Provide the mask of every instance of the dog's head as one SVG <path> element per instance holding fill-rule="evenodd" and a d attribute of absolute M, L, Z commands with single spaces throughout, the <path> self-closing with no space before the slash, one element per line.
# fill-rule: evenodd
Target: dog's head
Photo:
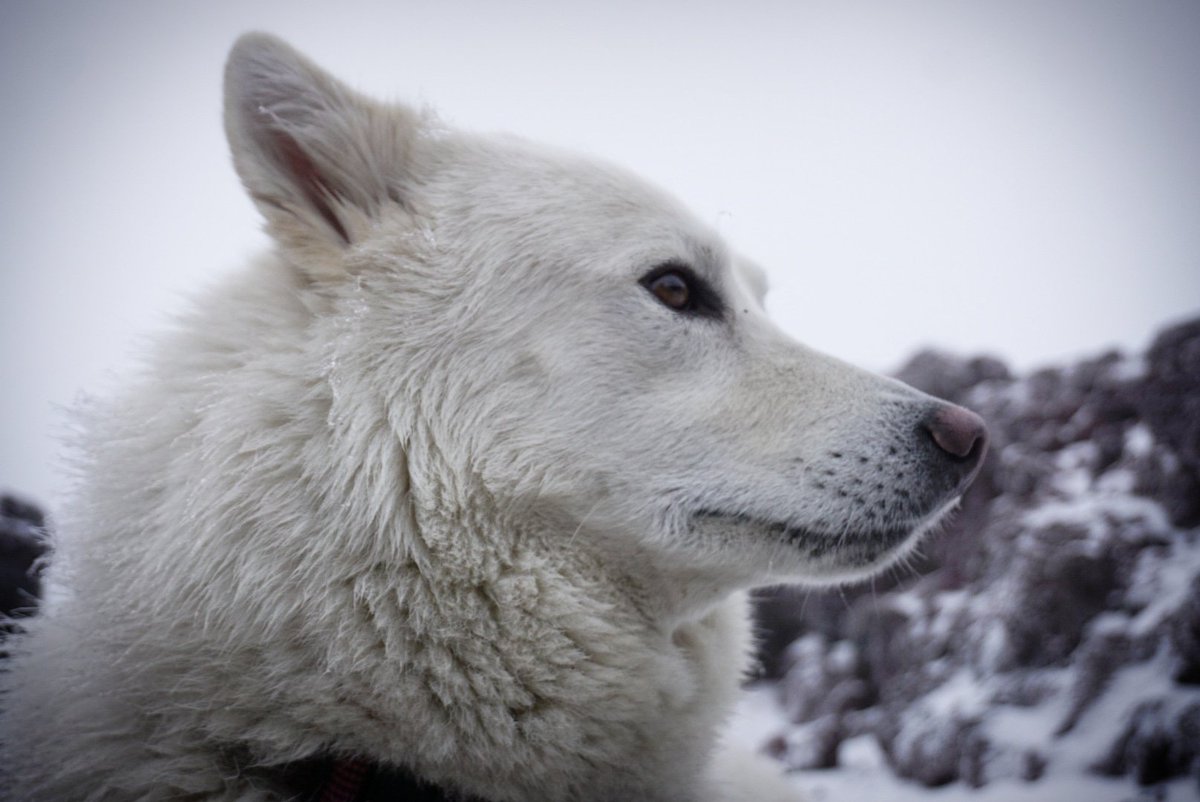
<path fill-rule="evenodd" d="M 288 262 L 304 277 L 316 331 L 324 331 L 334 408 L 328 420 L 347 438 L 400 437 L 410 456 L 408 496 L 420 512 L 470 521 L 472 513 L 454 508 L 486 497 L 498 517 L 514 526 L 548 523 L 570 539 L 620 560 L 724 587 L 787 579 L 831 581 L 869 574 L 896 558 L 955 503 L 977 471 L 987 445 L 984 423 L 974 414 L 812 351 L 781 333 L 764 315 L 762 273 L 730 253 L 717 236 L 665 195 L 612 167 L 511 139 L 460 133 L 406 107 L 374 103 L 348 90 L 276 39 L 250 34 L 236 45 L 227 70 L 227 127 L 238 169 Z"/>

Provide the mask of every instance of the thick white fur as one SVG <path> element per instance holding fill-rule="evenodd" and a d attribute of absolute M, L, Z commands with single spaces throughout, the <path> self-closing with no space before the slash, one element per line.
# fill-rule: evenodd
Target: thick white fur
<path fill-rule="evenodd" d="M 735 698 L 750 649 L 744 589 L 786 579 L 830 582 L 878 569 L 912 541 L 875 548 L 855 538 L 880 523 L 919 530 L 941 509 L 899 512 L 864 489 L 857 502 L 835 490 L 851 481 L 850 454 L 873 466 L 909 464 L 885 451 L 904 439 L 928 398 L 805 349 L 772 328 L 761 309 L 762 273 L 734 259 L 715 235 L 662 194 L 614 168 L 512 139 L 446 131 L 432 118 L 358 97 L 276 39 L 252 34 L 237 43 L 227 70 L 227 126 L 237 167 L 279 247 L 204 298 L 149 359 L 142 378 L 121 397 L 87 413 L 82 491 L 59 541 L 51 582 L 63 590 L 16 644 L 5 698 L 3 784 L 13 800 L 277 800 L 289 798 L 281 767 L 312 755 L 348 755 L 402 765 L 435 782 L 494 801 L 670 800 L 680 802 L 794 799 L 794 791 L 766 761 L 714 755 L 717 733 Z M 687 317 L 660 304 L 638 278 L 664 262 L 687 263 L 716 288 L 727 304 L 722 320 Z M 771 520 L 822 533 L 836 547 L 812 554 L 763 527 Z M 886 470 L 887 491 L 920 481 Z"/>

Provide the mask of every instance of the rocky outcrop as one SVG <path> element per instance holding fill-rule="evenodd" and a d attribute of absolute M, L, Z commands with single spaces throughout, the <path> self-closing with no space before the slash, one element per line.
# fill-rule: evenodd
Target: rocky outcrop
<path fill-rule="evenodd" d="M 793 727 L 770 745 L 772 751 L 797 768 L 837 766 L 839 743 L 861 734 L 875 738 L 895 773 L 931 786 L 957 782 L 978 786 L 1000 777 L 1034 781 L 1050 768 L 1131 777 L 1144 785 L 1200 770 L 1200 319 L 1169 328 L 1142 357 L 1111 354 L 1018 378 L 996 359 L 961 359 L 929 351 L 916 356 L 897 375 L 917 387 L 965 405 L 987 418 L 994 448 L 954 522 L 925 545 L 916 564 L 862 587 L 796 597 L 795 591 L 776 590 L 761 595 L 761 621 L 776 638 L 766 641 L 763 670 L 776 679 Z"/>
<path fill-rule="evenodd" d="M 0 644 L 21 615 L 34 609 L 41 591 L 40 576 L 40 560 L 46 550 L 45 521 L 43 514 L 36 506 L 11 495 L 0 495 Z M 0 657 L 5 653 L 0 645 Z"/>

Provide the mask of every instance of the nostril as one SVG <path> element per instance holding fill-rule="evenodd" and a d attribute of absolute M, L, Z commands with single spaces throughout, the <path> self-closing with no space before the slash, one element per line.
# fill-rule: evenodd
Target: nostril
<path fill-rule="evenodd" d="M 987 437 L 986 425 L 980 416 L 964 408 L 952 405 L 946 405 L 938 408 L 925 422 L 925 426 L 934 441 L 941 450 L 960 460 L 978 461 L 986 447 Z"/>

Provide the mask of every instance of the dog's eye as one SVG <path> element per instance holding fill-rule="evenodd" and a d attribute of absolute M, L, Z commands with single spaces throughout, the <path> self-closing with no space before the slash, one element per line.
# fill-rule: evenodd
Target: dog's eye
<path fill-rule="evenodd" d="M 660 266 L 651 271 L 642 278 L 640 283 L 663 305 L 679 313 L 705 317 L 718 318 L 722 316 L 723 305 L 718 295 L 706 282 L 685 265 L 669 263 Z"/>
<path fill-rule="evenodd" d="M 656 297 L 659 301 L 670 308 L 681 311 L 687 310 L 691 302 L 691 288 L 686 278 L 677 272 L 669 272 L 658 277 L 648 284 L 648 288 Z"/>

